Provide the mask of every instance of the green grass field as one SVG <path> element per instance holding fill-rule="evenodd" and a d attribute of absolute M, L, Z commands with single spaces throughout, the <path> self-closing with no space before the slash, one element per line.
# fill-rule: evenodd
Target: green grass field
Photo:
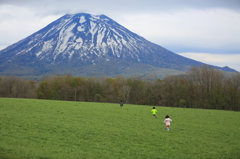
<path fill-rule="evenodd" d="M 155 107 L 158 110 L 157 119 L 152 117 L 151 112 L 152 106 L 148 106 L 130 105 L 126 104 L 120 109 L 119 104 L 109 103 L 68 102 L 64 101 L 26 99 L 16 99 L 0 98 L 0 158 L 3 159 L 159 159 L 163 158 L 174 159 L 195 159 L 240 159 L 240 112 L 214 110 L 192 109 L 161 107 Z M 173 121 L 171 124 L 170 131 L 165 131 L 165 126 L 163 122 L 165 115 L 169 115 Z"/>

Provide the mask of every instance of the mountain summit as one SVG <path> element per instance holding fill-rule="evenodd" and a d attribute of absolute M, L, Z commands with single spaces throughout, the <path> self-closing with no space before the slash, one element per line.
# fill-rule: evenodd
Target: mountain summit
<path fill-rule="evenodd" d="M 67 74 L 69 73 L 76 76 L 105 75 L 111 76 L 118 75 L 136 73 L 158 72 L 162 69 L 168 69 L 186 72 L 191 66 L 201 66 L 203 63 L 180 56 L 160 46 L 150 42 L 142 37 L 130 31 L 113 20 L 104 15 L 94 15 L 83 13 L 78 14 L 68 14 L 58 19 L 42 29 L 22 40 L 0 51 L 0 75 L 29 75 L 58 74 Z M 216 67 L 218 69 L 231 72 L 237 72 L 234 70 L 227 67 L 222 68 Z"/>

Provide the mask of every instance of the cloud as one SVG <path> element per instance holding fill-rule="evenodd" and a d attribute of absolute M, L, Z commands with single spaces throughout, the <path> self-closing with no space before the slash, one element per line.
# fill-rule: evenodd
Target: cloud
<path fill-rule="evenodd" d="M 201 0 L 192 0 L 194 1 L 186 0 L 140 0 L 142 1 L 136 0 L 100 0 L 102 1 L 94 0 L 77 0 L 79 1 L 73 0 L 43 0 L 39 1 L 27 0 L 1 0 L 0 5 L 12 5 L 29 7 L 36 8 L 42 8 L 54 10 L 59 9 L 64 9 L 62 10 L 68 9 L 69 11 L 73 10 L 77 10 L 77 8 L 82 9 L 84 8 L 90 10 L 94 10 L 108 12 L 106 11 L 125 12 L 148 12 L 163 11 L 163 12 L 175 10 L 190 9 L 188 8 L 198 9 L 221 8 L 227 8 L 236 10 L 240 10 L 240 1 L 238 0 Z"/>
<path fill-rule="evenodd" d="M 58 16 L 51 15 L 42 17 L 43 16 L 39 16 L 34 12 L 32 11 L 27 8 L 19 6 L 6 5 L 4 6 L 0 6 L 0 17 L 1 21 L 0 26 L 0 36 L 1 34 L 0 43 L 0 50 L 3 49 L 9 45 L 13 44 L 26 37 L 41 29 L 50 23 L 60 17 Z"/>
<path fill-rule="evenodd" d="M 203 62 L 203 63 L 212 65 L 222 67 L 227 66 L 236 70 L 239 72 L 240 72 L 240 64 L 239 60 L 240 58 L 240 54 L 224 54 L 226 55 L 220 54 L 203 53 L 187 52 L 185 53 L 178 53 L 179 55 L 190 58 L 191 59 Z"/>
<path fill-rule="evenodd" d="M 198 10 L 190 9 L 176 12 L 172 12 L 171 14 L 166 13 L 156 14 L 158 15 L 150 14 L 133 14 L 128 16 L 124 16 L 125 21 L 120 22 L 126 27 L 149 40 L 166 47 L 172 46 L 177 47 L 194 48 L 217 49 L 221 50 L 227 47 L 233 50 L 240 50 L 240 30 L 239 32 L 240 24 L 240 13 L 233 11 L 225 9 Z"/>

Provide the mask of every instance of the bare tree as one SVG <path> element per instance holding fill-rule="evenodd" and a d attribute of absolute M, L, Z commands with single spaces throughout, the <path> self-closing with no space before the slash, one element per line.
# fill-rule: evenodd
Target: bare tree
<path fill-rule="evenodd" d="M 124 85 L 120 88 L 122 95 L 123 93 L 123 99 L 124 97 L 123 101 L 124 99 L 125 103 L 129 103 L 129 98 L 131 90 L 131 87 L 128 85 Z"/>
<path fill-rule="evenodd" d="M 236 73 L 232 74 L 225 82 L 226 90 L 227 93 L 226 94 L 227 98 L 226 96 L 227 103 L 224 105 L 228 108 L 225 109 L 236 110 L 240 110 L 240 73 Z"/>
<path fill-rule="evenodd" d="M 22 98 L 30 98 L 34 96 L 34 94 L 30 94 L 29 92 L 33 92 L 34 87 L 30 87 L 32 86 L 28 83 L 28 81 L 16 76 L 5 76 L 1 78 L 0 89 L 0 96 L 5 97 Z"/>

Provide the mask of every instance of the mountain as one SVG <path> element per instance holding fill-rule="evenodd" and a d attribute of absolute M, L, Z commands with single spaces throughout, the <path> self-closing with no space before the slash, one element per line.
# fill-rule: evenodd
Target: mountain
<path fill-rule="evenodd" d="M 192 66 L 201 66 L 203 63 L 178 55 L 164 48 L 149 41 L 127 29 L 105 15 L 94 15 L 83 13 L 77 14 L 68 14 L 63 16 L 35 33 L 20 41 L 0 51 L 0 75 L 36 76 L 44 75 L 57 74 L 63 75 L 68 74 L 76 76 L 114 76 L 121 75 L 125 76 L 138 75 L 160 74 L 164 75 L 182 73 L 186 71 Z M 234 70 L 227 67 L 222 68 L 214 66 L 215 68 L 230 72 L 237 72 Z"/>

